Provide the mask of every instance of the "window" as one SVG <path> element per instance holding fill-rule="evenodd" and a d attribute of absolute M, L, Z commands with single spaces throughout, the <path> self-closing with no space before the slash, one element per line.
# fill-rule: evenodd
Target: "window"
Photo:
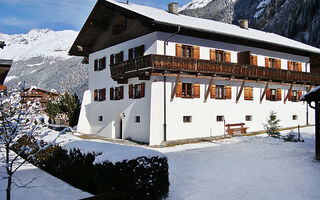
<path fill-rule="evenodd" d="M 224 120 L 224 116 L 217 116 L 216 121 L 219 122 L 223 122 Z"/>
<path fill-rule="evenodd" d="M 225 86 L 219 85 L 217 85 L 216 88 L 216 99 L 225 99 Z"/>
<path fill-rule="evenodd" d="M 245 87 L 244 90 L 244 100 L 253 100 L 253 88 L 251 87 Z"/>
<path fill-rule="evenodd" d="M 129 98 L 137 99 L 142 98 L 145 96 L 145 83 L 140 83 L 142 84 L 134 84 L 136 85 L 130 84 L 129 87 Z"/>
<path fill-rule="evenodd" d="M 192 83 L 182 83 L 182 97 L 187 98 L 192 98 L 194 96 L 193 85 Z"/>
<path fill-rule="evenodd" d="M 298 94 L 297 90 L 292 90 L 292 101 L 294 102 L 298 101 Z"/>
<path fill-rule="evenodd" d="M 302 71 L 302 64 L 297 62 L 289 61 L 288 62 L 288 70 L 297 71 Z"/>
<path fill-rule="evenodd" d="M 266 57 L 265 60 L 265 67 L 276 68 L 281 69 L 281 60 L 279 59 L 270 58 Z"/>
<path fill-rule="evenodd" d="M 275 101 L 281 101 L 282 97 L 282 93 L 281 89 L 273 89 L 267 88 L 266 95 L 266 100 Z"/>
<path fill-rule="evenodd" d="M 298 120 L 298 115 L 292 115 L 292 120 Z"/>
<path fill-rule="evenodd" d="M 106 59 L 104 56 L 103 58 L 94 60 L 94 71 L 101 71 L 101 70 L 105 69 L 106 65 Z"/>
<path fill-rule="evenodd" d="M 183 122 L 186 123 L 191 123 L 192 121 L 192 116 L 183 116 Z"/>
<path fill-rule="evenodd" d="M 252 116 L 250 115 L 246 115 L 245 118 L 246 121 L 252 121 Z"/>
<path fill-rule="evenodd" d="M 123 99 L 123 93 L 124 87 L 122 86 L 120 87 L 110 88 L 110 100 L 119 100 Z"/>
<path fill-rule="evenodd" d="M 127 20 L 124 20 L 116 24 L 113 24 L 112 29 L 112 35 L 118 35 L 125 32 L 127 29 Z"/>
<path fill-rule="evenodd" d="M 228 62 L 230 63 L 231 61 L 231 52 L 227 51 L 212 49 L 210 49 L 210 59 L 211 61 Z"/>
<path fill-rule="evenodd" d="M 110 55 L 110 64 L 116 64 L 122 62 L 123 62 L 124 58 L 123 60 L 123 51 L 119 52 L 120 53 Z"/>
<path fill-rule="evenodd" d="M 144 45 L 141 45 L 141 46 L 129 49 L 128 51 L 128 55 L 129 59 L 132 59 L 143 56 L 144 54 Z"/>
<path fill-rule="evenodd" d="M 193 53 L 193 48 L 192 46 L 182 45 L 182 57 L 192 58 L 194 57 L 193 55 L 194 51 Z"/>
<path fill-rule="evenodd" d="M 98 119 L 99 121 L 103 121 L 103 116 L 99 116 Z"/>
<path fill-rule="evenodd" d="M 94 90 L 94 101 L 104 101 L 106 98 L 106 89 L 104 88 L 105 89 L 100 89 Z"/>
<path fill-rule="evenodd" d="M 140 119 L 141 121 L 140 117 L 141 116 L 135 116 L 135 123 L 140 123 Z"/>

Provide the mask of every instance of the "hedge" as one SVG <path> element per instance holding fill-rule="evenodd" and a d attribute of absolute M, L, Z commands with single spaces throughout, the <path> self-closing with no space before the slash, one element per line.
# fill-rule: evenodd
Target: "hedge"
<path fill-rule="evenodd" d="M 73 149 L 68 151 L 59 146 L 51 146 L 34 157 L 27 160 L 41 169 L 66 182 L 75 187 L 93 194 L 98 194 L 116 191 L 126 191 L 128 199 L 141 199 L 145 200 L 152 199 L 160 199 L 167 196 L 169 189 L 168 166 L 167 158 L 163 157 L 141 157 L 131 160 L 124 160 L 121 162 L 113 163 L 108 161 L 98 164 L 93 164 L 97 153 L 90 153 L 84 154 L 78 149 Z M 18 150 L 23 143 L 23 138 L 22 138 L 13 150 Z M 26 159 L 28 155 L 21 156 Z"/>

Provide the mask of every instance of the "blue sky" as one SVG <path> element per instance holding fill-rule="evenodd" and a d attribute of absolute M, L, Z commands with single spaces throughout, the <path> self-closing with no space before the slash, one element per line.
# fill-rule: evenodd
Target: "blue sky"
<path fill-rule="evenodd" d="M 56 31 L 61 30 L 75 30 L 79 31 L 84 23 L 97 0 L 0 0 L 0 33 L 13 34 L 26 33 L 35 28 L 49 28 Z M 129 0 L 130 3 L 145 5 L 162 9 L 167 9 L 167 4 L 173 2 L 174 0 Z M 192 0 L 175 0 L 181 7 Z M 118 0 L 124 2 L 127 0 Z"/>

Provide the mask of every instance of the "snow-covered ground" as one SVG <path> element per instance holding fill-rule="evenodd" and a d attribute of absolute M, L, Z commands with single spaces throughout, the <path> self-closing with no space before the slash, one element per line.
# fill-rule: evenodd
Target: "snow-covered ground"
<path fill-rule="evenodd" d="M 142 147 L 114 144 L 100 140 L 88 141 L 77 138 L 69 134 L 62 135 L 57 142 L 68 148 L 79 146 L 83 152 L 89 152 L 96 147 L 96 151 L 103 152 L 103 156 L 97 162 L 101 159 L 110 159 L 114 162 L 120 159 L 131 158 L 140 154 L 145 155 L 166 155 L 169 161 L 170 189 L 168 200 L 203 200 L 210 199 L 228 200 L 239 199 L 254 200 L 258 199 L 265 200 L 271 199 L 296 200 L 315 200 L 320 198 L 320 178 L 320 162 L 314 160 L 314 127 L 300 129 L 305 142 L 301 143 L 284 142 L 280 139 L 269 138 L 265 135 L 235 138 L 207 143 L 191 144 L 165 148 L 153 149 L 159 152 L 151 151 Z M 37 177 L 27 188 L 20 188 L 14 187 L 12 193 L 14 199 L 77 199 L 89 196 L 89 194 L 76 189 L 29 164 L 20 169 L 14 176 L 14 181 L 21 185 Z M 6 180 L 0 179 L 0 199 L 4 199 L 5 195 Z M 57 132 L 48 132 L 47 139 L 54 138 Z M 0 171 L 1 176 L 6 174 L 2 165 Z M 286 131 L 282 134 L 290 133 Z"/>
<path fill-rule="evenodd" d="M 79 189 L 75 188 L 64 182 L 39 169 L 33 165 L 28 163 L 29 164 L 24 165 L 14 174 L 13 179 L 13 183 L 11 193 L 11 199 L 16 200 L 44 200 L 42 199 L 50 200 L 54 200 L 58 199 L 61 200 L 65 200 L 80 199 L 92 196 L 91 194 L 84 192 Z M 7 179 L 4 179 L 6 172 L 4 167 L 4 163 L 0 163 L 0 199 L 6 199 L 6 193 Z M 4 149 L 1 147 L 0 153 L 0 157 L 5 155 Z"/>
<path fill-rule="evenodd" d="M 273 200 L 277 199 L 288 200 L 315 200 L 320 198 L 320 162 L 314 160 L 314 127 L 300 129 L 305 141 L 305 143 L 298 143 L 284 142 L 278 139 L 270 138 L 264 135 L 249 137 L 234 138 L 227 140 L 210 143 L 195 144 L 159 149 L 167 155 L 169 161 L 170 189 L 168 200 L 205 200 L 209 199 L 230 200 L 237 200 L 241 199 L 252 200 Z"/>

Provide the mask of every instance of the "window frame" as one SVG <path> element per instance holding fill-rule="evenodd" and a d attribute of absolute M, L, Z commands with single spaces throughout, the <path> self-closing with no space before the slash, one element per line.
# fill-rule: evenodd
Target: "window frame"
<path fill-rule="evenodd" d="M 182 96 L 180 97 L 185 98 L 194 98 L 194 84 L 192 83 L 182 83 L 182 94 L 181 92 Z"/>
<path fill-rule="evenodd" d="M 216 118 L 216 122 L 223 122 L 225 120 L 224 115 L 217 115 Z"/>
<path fill-rule="evenodd" d="M 226 99 L 226 87 L 223 85 L 216 85 L 216 93 L 215 98 L 218 99 Z"/>
<path fill-rule="evenodd" d="M 192 123 L 192 116 L 183 116 L 183 123 Z"/>
<path fill-rule="evenodd" d="M 182 45 L 182 57 L 187 58 L 194 58 L 194 47 L 189 45 Z M 188 57 L 187 53 L 189 49 L 190 50 L 190 54 Z"/>

